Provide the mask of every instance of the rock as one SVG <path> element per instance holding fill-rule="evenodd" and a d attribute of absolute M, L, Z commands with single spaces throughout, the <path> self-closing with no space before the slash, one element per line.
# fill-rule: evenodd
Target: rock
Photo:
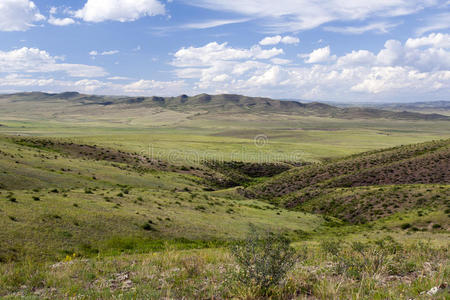
<path fill-rule="evenodd" d="M 431 288 L 426 294 L 431 296 L 436 294 L 439 290 L 439 287 L 436 286 L 436 287 Z"/>

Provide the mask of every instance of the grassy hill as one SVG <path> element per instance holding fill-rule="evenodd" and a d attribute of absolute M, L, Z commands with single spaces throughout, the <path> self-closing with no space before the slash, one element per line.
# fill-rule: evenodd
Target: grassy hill
<path fill-rule="evenodd" d="M 267 199 L 274 204 L 293 209 L 330 215 L 351 223 L 365 223 L 413 208 L 436 206 L 450 208 L 449 198 L 450 192 L 450 140 L 443 140 L 405 146 L 359 154 L 342 159 L 332 160 L 323 164 L 293 168 L 262 183 L 240 190 L 241 193 L 251 198 Z M 426 194 L 422 191 L 429 185 Z"/>
<path fill-rule="evenodd" d="M 279 291 L 288 295 L 308 293 L 322 299 L 352 295 L 355 287 L 369 299 L 379 294 L 383 297 L 396 297 L 400 294 L 416 295 L 440 283 L 449 269 L 427 269 L 425 262 L 443 266 L 447 261 L 450 190 L 448 172 L 450 140 L 444 140 L 368 152 L 319 164 L 299 162 L 295 164 L 279 163 L 209 162 L 201 166 L 179 166 L 160 160 L 152 160 L 141 154 L 86 144 L 78 144 L 65 138 L 0 137 L 0 225 L 2 229 L 0 236 L 0 296 L 8 298 L 27 297 L 57 298 L 75 294 L 89 298 L 115 297 L 120 294 L 141 299 L 148 297 L 228 297 L 237 293 L 249 296 L 254 294 L 229 278 L 236 266 L 226 246 L 244 238 L 250 223 L 273 233 L 280 233 L 289 238 L 303 255 L 304 262 L 296 266 L 287 280 L 297 292 L 289 290 Z M 370 247 L 387 243 L 396 249 L 382 264 L 384 269 L 372 274 L 368 271 L 336 271 L 332 266 L 336 263 L 327 253 L 331 237 L 338 237 Z M 378 282 L 358 287 L 359 277 L 363 273 L 385 280 L 391 276 L 397 276 L 388 290 Z M 255 199 L 244 198 L 235 190 L 217 184 L 217 177 L 247 186 L 243 191 Z M 374 253 L 359 252 L 344 242 L 339 242 L 347 248 L 345 254 L 353 259 L 361 255 L 361 269 L 366 259 L 375 259 Z M 333 283 L 333 272 L 340 272 L 346 290 L 328 290 L 324 285 Z M 405 281 L 414 282 L 416 289 L 406 288 Z M 419 244 L 427 238 L 434 240 L 432 245 Z M 204 279 L 222 283 L 205 286 Z M 426 282 L 415 273 L 427 274 Z M 326 275 L 310 275 L 312 269 Z M 161 285 L 161 280 L 168 280 L 167 284 Z"/>
<path fill-rule="evenodd" d="M 60 114 L 67 114 L 76 109 L 89 109 L 103 107 L 122 109 L 151 109 L 157 108 L 179 112 L 195 112 L 199 114 L 217 113 L 222 114 L 234 113 L 285 114 L 339 118 L 345 119 L 356 118 L 376 118 L 422 120 L 450 120 L 450 117 L 437 114 L 423 114 L 415 112 L 399 112 L 370 108 L 340 108 L 326 104 L 316 102 L 310 103 L 302 103 L 295 101 L 283 101 L 266 98 L 228 94 L 214 95 L 202 94 L 190 97 L 186 95 L 175 97 L 127 97 L 86 95 L 75 92 L 69 92 L 58 94 L 52 94 L 36 92 L 22 93 L 0 96 L 0 102 L 8 103 L 8 108 L 20 107 L 25 102 L 28 108 L 38 105 L 38 111 L 47 105 L 53 105 L 53 110 Z"/>
<path fill-rule="evenodd" d="M 195 241 L 209 241 L 235 239 L 245 235 L 249 221 L 275 231 L 301 231 L 309 232 L 325 223 L 321 217 L 277 208 L 262 202 L 208 192 L 212 177 L 203 174 L 213 169 L 181 169 L 176 166 L 139 160 L 133 154 L 106 149 L 100 150 L 110 156 L 98 157 L 95 151 L 79 151 L 94 148 L 84 145 L 68 144 L 46 139 L 0 138 L 1 151 L 0 156 L 0 223 L 3 230 L 0 236 L 0 261 L 30 257 L 57 258 L 73 252 L 89 255 L 92 248 L 103 253 L 114 250 L 127 250 L 123 247 L 151 249 L 161 239 L 170 239 L 182 238 Z M 261 175 L 249 174 L 253 177 Z"/>
<path fill-rule="evenodd" d="M 0 276 L 0 299 L 63 299 L 67 298 L 98 299 L 122 298 L 129 299 L 261 299 L 258 289 L 235 278 L 241 267 L 231 249 L 245 243 L 251 223 L 271 236 L 281 236 L 295 251 L 295 263 L 282 282 L 271 289 L 271 299 L 429 299 L 426 292 L 437 286 L 436 299 L 448 299 L 446 280 L 449 274 L 450 123 L 447 118 L 360 108 L 338 108 L 318 103 L 309 104 L 230 95 L 157 98 L 92 96 L 75 93 L 52 94 L 24 93 L 0 96 Z M 259 260 L 272 259 L 276 266 L 282 264 L 275 249 L 272 254 L 259 256 Z"/>

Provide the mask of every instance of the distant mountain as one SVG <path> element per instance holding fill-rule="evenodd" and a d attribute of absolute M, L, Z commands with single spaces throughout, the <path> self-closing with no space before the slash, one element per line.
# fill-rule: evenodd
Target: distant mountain
<path fill-rule="evenodd" d="M 68 92 L 56 94 L 37 92 L 0 95 L 0 106 L 5 100 L 10 105 L 27 102 L 27 109 L 31 109 L 35 106 L 40 107 L 46 103 L 51 103 L 52 110 L 58 109 L 58 103 L 64 111 L 70 106 L 82 107 L 89 106 L 88 114 L 94 105 L 105 107 L 116 107 L 121 109 L 132 108 L 155 108 L 183 112 L 198 112 L 202 114 L 239 114 L 243 113 L 260 114 L 282 114 L 339 118 L 345 119 L 360 118 L 414 119 L 421 120 L 450 120 L 450 117 L 438 114 L 425 114 L 414 112 L 396 112 L 378 108 L 358 107 L 338 107 L 318 102 L 304 103 L 296 101 L 283 101 L 260 97 L 249 97 L 240 95 L 228 94 L 215 95 L 201 94 L 194 96 L 183 95 L 175 97 L 136 97 L 87 95 L 74 92 Z"/>
<path fill-rule="evenodd" d="M 433 101 L 429 102 L 425 102 L 403 103 L 391 103 L 376 105 L 376 107 L 381 108 L 387 109 L 402 110 L 418 110 L 425 109 L 430 110 L 428 109 L 441 110 L 450 110 L 450 101 Z"/>

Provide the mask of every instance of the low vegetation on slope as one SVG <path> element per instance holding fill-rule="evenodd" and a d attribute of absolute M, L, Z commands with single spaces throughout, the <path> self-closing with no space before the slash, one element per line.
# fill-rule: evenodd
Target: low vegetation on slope
<path fill-rule="evenodd" d="M 415 185 L 399 185 L 377 186 L 368 186 L 352 188 L 334 188 L 322 189 L 313 195 L 307 191 L 302 191 L 283 199 L 285 207 L 292 207 L 298 210 L 314 213 L 330 215 L 350 223 L 365 223 L 377 220 L 397 213 L 426 207 L 427 208 L 433 207 L 449 211 L 450 207 L 450 185 L 425 185 L 417 184 Z"/>
<path fill-rule="evenodd" d="M 398 147 L 390 149 L 365 153 L 326 163 L 294 168 L 262 183 L 238 191 L 249 198 L 263 198 L 275 205 L 287 208 L 332 216 L 349 223 L 365 223 L 377 220 L 410 209 L 436 207 L 443 210 L 449 210 L 450 188 L 450 139 Z M 448 219 L 444 225 L 446 229 L 449 224 Z"/>
<path fill-rule="evenodd" d="M 274 232 L 310 232 L 324 223 L 323 217 L 278 208 L 256 200 L 247 200 L 225 194 L 214 194 L 195 173 L 199 170 L 184 170 L 175 166 L 146 163 L 134 154 L 46 139 L 18 139 L 2 138 L 0 158 L 0 226 L 3 230 L 0 234 L 0 261 L 20 260 L 39 257 L 50 259 L 58 259 L 70 253 L 89 255 L 114 251 L 148 251 L 160 247 L 161 240 L 184 239 L 201 242 L 206 241 L 226 241 L 240 238 L 245 234 L 249 221 Z"/>
<path fill-rule="evenodd" d="M 448 229 L 450 225 L 448 171 L 449 140 L 439 141 L 365 153 L 320 164 L 288 163 L 210 162 L 194 165 L 177 165 L 111 147 L 77 143 L 68 138 L 0 137 L 0 297 L 6 299 L 29 298 L 77 298 L 90 299 L 125 298 L 143 299 L 180 298 L 304 299 L 383 299 L 448 297 L 447 279 L 449 275 Z M 256 240 L 253 234 L 243 241 L 251 224 L 267 233 L 267 240 Z M 257 198 L 249 199 L 236 192 L 236 185 L 241 185 L 241 193 Z"/>
<path fill-rule="evenodd" d="M 450 183 L 450 170 L 449 166 L 450 156 L 450 139 L 406 146 L 355 155 L 347 158 L 322 164 L 316 164 L 292 169 L 265 182 L 242 191 L 247 196 L 270 199 L 287 195 L 306 188 L 313 189 L 327 187 L 345 187 L 384 184 L 431 183 Z"/>

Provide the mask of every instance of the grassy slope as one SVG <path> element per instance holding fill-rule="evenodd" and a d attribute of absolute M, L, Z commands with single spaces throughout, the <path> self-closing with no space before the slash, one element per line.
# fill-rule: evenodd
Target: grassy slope
<path fill-rule="evenodd" d="M 421 146 L 405 147 L 412 151 L 383 150 L 369 154 L 356 154 L 365 151 L 449 137 L 450 121 L 433 122 L 384 119 L 364 119 L 350 120 L 293 115 L 241 112 L 226 116 L 214 110 L 188 112 L 155 108 L 147 109 L 64 103 L 66 111 L 61 114 L 60 101 L 46 99 L 34 110 L 24 101 L 0 103 L 0 133 L 56 137 L 65 141 L 142 153 L 166 160 L 177 150 L 182 153 L 170 161 L 174 168 L 140 171 L 123 163 L 83 154 L 66 155 L 51 149 L 18 145 L 0 136 L 0 229 L 0 259 L 13 262 L 0 263 L 0 296 L 62 298 L 75 296 L 95 299 L 112 297 L 139 298 L 179 298 L 183 296 L 194 298 L 228 297 L 237 293 L 227 275 L 235 265 L 227 250 L 221 247 L 228 241 L 242 238 L 251 222 L 268 230 L 285 232 L 296 241 L 297 248 L 311 247 L 307 259 L 296 267 L 288 281 L 292 294 L 322 299 L 338 298 L 395 299 L 409 297 L 424 298 L 420 293 L 440 284 L 449 276 L 447 247 L 449 243 L 448 180 L 439 184 L 391 184 L 404 182 L 374 182 L 389 185 L 360 187 L 359 174 L 377 175 L 386 166 L 397 171 L 397 164 L 405 161 L 417 164 Z M 318 162 L 333 156 L 333 161 L 324 167 L 310 167 L 323 175 L 334 164 L 333 172 L 344 170 L 343 176 L 314 182 L 310 189 L 287 188 L 287 193 L 277 191 L 276 203 L 294 204 L 294 211 L 259 200 L 242 198 L 234 189 L 210 191 L 190 172 L 180 172 L 180 165 L 199 167 L 198 161 L 184 158 L 194 151 L 207 157 L 231 160 L 230 153 L 241 153 L 240 161 L 299 160 Z M 399 274 L 386 270 L 360 281 L 345 275 L 335 275 L 329 269 L 333 262 L 319 251 L 318 244 L 323 240 L 339 237 L 348 241 L 373 241 L 389 235 L 409 247 L 402 268 L 413 262 L 414 268 Z M 274 178 L 257 178 L 249 189 L 266 198 L 273 198 L 272 191 L 266 195 L 259 189 L 264 186 L 277 185 L 290 178 L 286 174 L 302 172 L 293 170 Z M 261 134 L 268 136 L 268 144 L 257 148 L 253 137 Z M 443 154 L 438 161 L 449 164 L 446 149 Z M 76 259 L 57 263 L 75 252 Z M 236 294 L 244 298 L 252 294 L 241 290 Z M 447 174 L 430 169 L 428 175 Z M 424 241 L 430 241 L 432 248 L 423 248 Z M 367 167 L 375 173 L 359 172 Z M 361 222 L 360 216 L 365 217 L 365 224 L 353 225 Z M 122 279 L 125 273 L 132 285 Z"/>
<path fill-rule="evenodd" d="M 273 231 L 292 231 L 297 230 L 310 232 L 323 223 L 323 218 L 309 214 L 288 211 L 254 200 L 248 200 L 202 191 L 205 187 L 198 184 L 193 175 L 154 170 L 142 173 L 115 163 L 63 156 L 58 152 L 15 144 L 10 139 L 1 139 L 0 165 L 2 166 L 1 183 L 3 188 L 9 190 L 0 192 L 0 221 L 1 225 L 0 242 L 3 246 L 0 255 L 4 260 L 14 258 L 21 260 L 26 256 L 47 256 L 53 259 L 60 257 L 68 252 L 76 252 L 88 254 L 90 248 L 108 252 L 108 241 L 115 237 L 125 238 L 132 237 L 147 239 L 185 238 L 195 240 L 223 240 L 243 237 L 250 222 Z M 150 224 L 149 228 L 143 229 L 144 224 Z"/>
<path fill-rule="evenodd" d="M 321 189 L 326 188 L 394 184 L 421 183 L 447 183 L 450 179 L 449 169 L 450 139 L 406 146 L 360 154 L 318 165 L 311 165 L 292 169 L 256 186 L 251 187 L 246 191 L 246 195 L 264 198 L 271 198 L 285 196 L 303 190 L 319 193 Z M 296 204 L 292 202 L 291 206 Z"/>

